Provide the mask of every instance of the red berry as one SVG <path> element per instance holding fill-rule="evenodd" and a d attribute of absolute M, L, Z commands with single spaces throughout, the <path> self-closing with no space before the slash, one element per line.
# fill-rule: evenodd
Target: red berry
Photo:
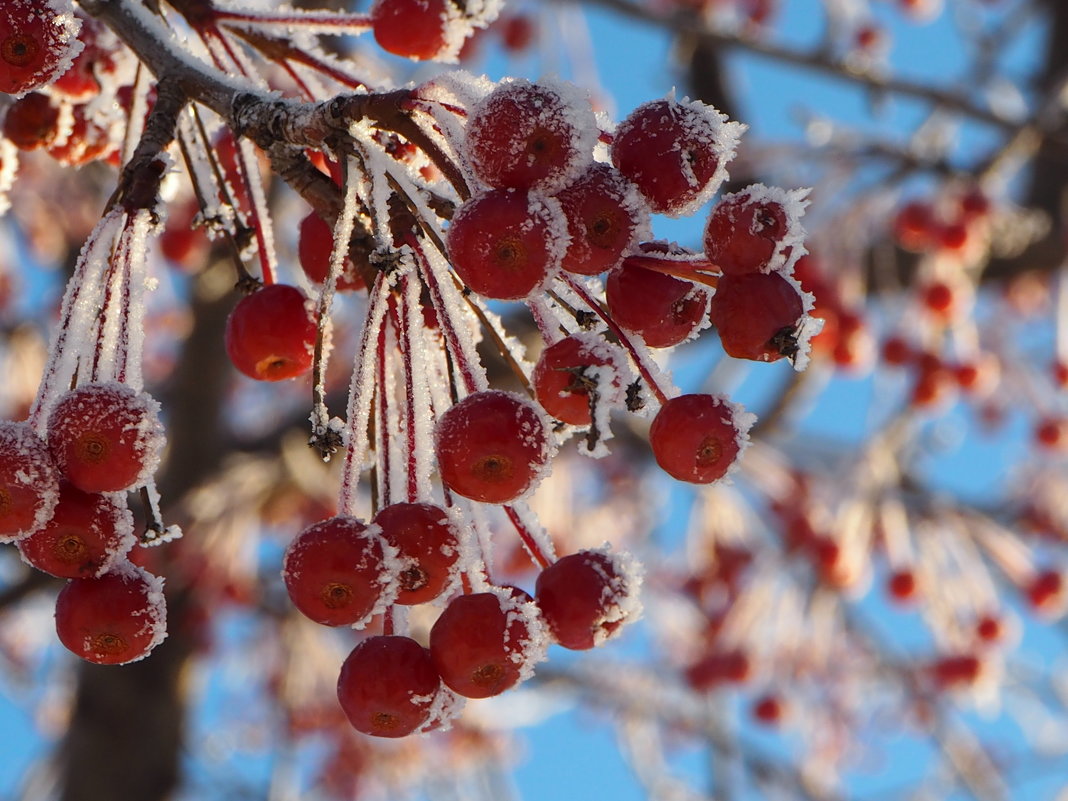
<path fill-rule="evenodd" d="M 745 443 L 752 417 L 721 397 L 702 394 L 688 394 L 671 399 L 661 407 L 650 429 L 649 440 L 658 465 L 676 479 L 693 483 L 707 484 L 723 477 L 734 463 Z"/>
<path fill-rule="evenodd" d="M 522 79 L 512 79 L 501 83 L 472 110 L 467 124 L 465 146 L 472 169 L 481 181 L 494 188 L 535 189 L 551 195 L 573 181 L 591 161 L 597 126 L 589 100 L 555 84 L 531 83 Z"/>
<path fill-rule="evenodd" d="M 625 329 L 639 334 L 649 347 L 670 347 L 680 343 L 694 334 L 705 321 L 709 302 L 707 291 L 692 282 L 638 266 L 638 260 L 625 259 L 622 265 L 608 274 L 605 287 L 606 301 L 613 319 Z"/>
<path fill-rule="evenodd" d="M 1068 448 L 1068 419 L 1057 417 L 1051 417 L 1040 420 L 1035 429 L 1034 435 L 1036 443 L 1042 447 L 1051 450 L 1062 450 Z"/>
<path fill-rule="evenodd" d="M 80 48 L 76 38 L 79 22 L 69 11 L 61 13 L 64 4 L 45 2 L 38 0 L 6 0 L 0 10 L 0 92 L 20 94 L 43 86 L 54 79 Z"/>
<path fill-rule="evenodd" d="M 990 198 L 978 186 L 972 186 L 959 198 L 960 211 L 962 217 L 966 222 L 987 216 L 990 212 L 991 206 Z"/>
<path fill-rule="evenodd" d="M 782 702 L 778 696 L 768 694 L 761 697 L 755 701 L 752 707 L 752 715 L 755 721 L 771 726 L 777 725 L 781 722 L 784 715 L 784 710 Z"/>
<path fill-rule="evenodd" d="M 518 14 L 505 19 L 501 25 L 501 42 L 503 47 L 510 52 L 515 53 L 522 52 L 531 46 L 537 36 L 537 32 L 534 21 L 528 16 L 522 14 Z"/>
<path fill-rule="evenodd" d="M 893 233 L 900 246 L 908 250 L 919 252 L 931 248 L 939 231 L 932 207 L 927 203 L 919 201 L 911 201 L 900 208 L 893 222 Z"/>
<path fill-rule="evenodd" d="M 60 109 L 49 96 L 35 91 L 16 100 L 8 109 L 3 121 L 3 135 L 21 150 L 32 150 L 49 146 L 55 139 L 58 133 L 60 117 Z"/>
<path fill-rule="evenodd" d="M 1029 603 L 1037 611 L 1048 613 L 1054 613 L 1062 610 L 1065 599 L 1065 587 L 1063 574 L 1059 570 L 1047 569 L 1036 573 L 1024 589 Z"/>
<path fill-rule="evenodd" d="M 114 66 L 106 49 L 97 43 L 106 29 L 94 19 L 77 15 L 81 26 L 77 38 L 84 46 L 69 68 L 52 82 L 52 89 L 59 92 L 70 100 L 85 102 L 100 92 L 100 85 L 94 73 L 96 69 L 106 72 L 113 71 Z"/>
<path fill-rule="evenodd" d="M 123 664 L 143 658 L 166 637 L 166 606 L 162 590 L 162 580 L 126 561 L 100 577 L 72 579 L 57 596 L 55 615 L 57 634 L 65 647 L 82 658 L 98 664 Z"/>
<path fill-rule="evenodd" d="M 136 391 L 124 384 L 109 382 L 85 384 L 61 396 L 51 411 L 48 422 L 48 443 L 58 469 L 77 487 L 86 492 L 109 492 L 120 491 L 143 485 L 154 471 L 164 443 L 162 426 L 158 418 L 159 403 L 145 393 Z"/>
<path fill-rule="evenodd" d="M 330 260 L 334 246 L 334 238 L 333 229 L 314 212 L 310 212 L 300 223 L 298 237 L 298 256 L 302 269 L 309 279 L 318 284 L 324 284 L 329 273 Z M 367 285 L 349 258 L 346 258 L 342 271 L 338 278 L 336 288 L 340 291 L 363 289 Z"/>
<path fill-rule="evenodd" d="M 728 683 L 740 684 L 748 680 L 752 672 L 751 660 L 745 650 L 737 649 L 717 650 L 707 654 L 685 670 L 685 677 L 690 686 L 699 691 L 708 690 L 721 684 Z"/>
<path fill-rule="evenodd" d="M 1005 630 L 1004 624 L 1000 617 L 992 614 L 988 614 L 981 617 L 976 623 L 975 632 L 977 637 L 984 642 L 995 642 L 999 640 L 1004 636 Z"/>
<path fill-rule="evenodd" d="M 565 338 L 544 349 L 533 371 L 532 383 L 538 403 L 553 417 L 571 425 L 582 426 L 590 425 L 592 421 L 590 406 L 591 390 L 597 390 L 601 393 L 610 385 L 619 390 L 617 367 L 623 357 L 615 347 L 596 337 L 574 335 Z M 595 368 L 607 366 L 607 375 Z"/>
<path fill-rule="evenodd" d="M 536 607 L 529 600 L 525 603 L 503 590 L 459 596 L 452 600 L 439 617 L 430 631 L 430 650 L 433 661 L 446 685 L 459 694 L 469 698 L 483 698 L 497 695 L 529 676 L 533 665 L 542 656 L 544 644 Z"/>
<path fill-rule="evenodd" d="M 906 602 L 914 600 L 917 594 L 918 586 L 915 573 L 911 570 L 903 569 L 892 573 L 887 582 L 887 588 L 892 600 Z"/>
<path fill-rule="evenodd" d="M 454 268 L 469 289 L 487 298 L 512 300 L 526 297 L 542 285 L 548 276 L 558 268 L 563 254 L 561 228 L 566 225 L 561 216 L 556 201 L 514 190 L 493 190 L 462 205 L 451 222 L 447 235 L 447 249 Z"/>
<path fill-rule="evenodd" d="M 949 250 L 960 250 L 964 248 L 968 241 L 969 232 L 966 224 L 960 221 L 956 221 L 938 226 L 937 231 L 938 244 L 943 248 Z"/>
<path fill-rule="evenodd" d="M 373 636 L 359 643 L 348 656 L 341 667 L 337 688 L 339 702 L 352 726 L 362 733 L 383 737 L 403 737 L 416 731 L 428 722 L 433 703 L 442 685 L 428 650 L 412 639 L 400 636 Z"/>
<path fill-rule="evenodd" d="M 724 197 L 713 209 L 705 229 L 704 245 L 708 259 L 719 267 L 724 274 L 740 274 L 760 271 L 779 266 L 772 261 L 781 261 L 784 241 L 790 235 L 797 236 L 791 228 L 785 204 L 786 192 L 770 190 L 761 186 Z"/>
<path fill-rule="evenodd" d="M 374 516 L 373 523 L 380 526 L 383 539 L 398 551 L 402 564 L 398 572 L 399 591 L 395 602 L 404 605 L 413 605 L 434 600 L 448 587 L 455 575 L 455 567 L 460 551 L 459 539 L 447 513 L 440 507 L 424 503 L 397 503 L 383 508 Z"/>
<path fill-rule="evenodd" d="M 225 339 L 226 350 L 235 367 L 249 377 L 263 381 L 278 381 L 298 376 L 308 372 L 312 365 L 316 331 L 315 319 L 302 292 L 295 287 L 274 283 L 240 299 L 227 320 Z"/>
<path fill-rule="evenodd" d="M 283 563 L 282 576 L 292 602 L 305 616 L 318 623 L 331 626 L 350 625 L 357 627 L 366 623 L 370 617 L 391 601 L 396 591 L 394 579 L 387 564 L 385 543 L 378 531 L 355 518 L 339 516 L 315 523 L 302 531 L 288 546 Z"/>
<path fill-rule="evenodd" d="M 803 297 L 798 288 L 780 274 L 775 272 L 738 275 L 725 275 L 720 278 L 709 308 L 709 318 L 717 330 L 724 349 L 731 357 L 769 362 L 785 357 L 794 358 L 799 352 L 798 339 L 805 313 Z"/>
<path fill-rule="evenodd" d="M 542 570 L 536 581 L 535 593 L 537 604 L 554 640 L 568 649 L 585 650 L 598 646 L 618 634 L 622 625 L 638 616 L 637 593 L 641 581 L 625 558 L 618 554 L 586 550 L 565 556 Z"/>
<path fill-rule="evenodd" d="M 532 404 L 516 395 L 500 391 L 491 390 L 472 394 L 447 410 L 438 421 L 435 437 L 437 460 L 442 482 L 451 490 L 473 500 L 489 503 L 506 503 L 517 499 L 537 483 L 550 458 L 550 445 L 543 418 Z"/>
<path fill-rule="evenodd" d="M 568 222 L 570 241 L 562 263 L 563 269 L 579 274 L 595 275 L 615 267 L 648 226 L 648 209 L 634 188 L 617 170 L 606 164 L 595 163 L 581 178 L 558 193 L 556 197 Z"/>
<path fill-rule="evenodd" d="M 904 338 L 899 336 L 893 336 L 884 341 L 882 348 L 882 358 L 885 363 L 892 366 L 903 366 L 909 363 L 912 359 L 914 354 L 912 348 Z"/>
<path fill-rule="evenodd" d="M 1 421 L 0 426 L 0 542 L 7 542 L 26 535 L 42 527 L 51 517 L 58 500 L 59 476 L 51 455 L 44 441 L 39 438 L 28 424 L 23 422 Z"/>
<path fill-rule="evenodd" d="M 613 163 L 641 192 L 654 212 L 677 216 L 690 214 L 713 194 L 726 177 L 724 166 L 733 156 L 739 132 L 737 124 L 727 122 L 726 117 L 712 107 L 696 101 L 682 102 L 669 98 L 640 105 L 620 124 L 612 144 L 611 154 Z"/>
<path fill-rule="evenodd" d="M 937 660 L 929 666 L 928 670 L 932 679 L 943 688 L 974 684 L 982 674 L 983 664 L 977 655 L 970 654 L 948 656 Z"/>
<path fill-rule="evenodd" d="M 1068 388 L 1068 362 L 1058 358 L 1053 363 L 1051 370 L 1054 381 L 1059 388 Z"/>
<path fill-rule="evenodd" d="M 18 546 L 23 558 L 38 570 L 63 578 L 84 578 L 98 575 L 108 570 L 117 559 L 123 557 L 135 544 L 132 528 L 132 519 L 124 504 L 101 494 L 83 492 L 67 482 L 60 484 L 59 499 L 52 518 L 44 527 L 19 541 Z"/>
<path fill-rule="evenodd" d="M 452 49 L 446 33 L 450 0 L 375 0 L 370 11 L 374 37 L 379 46 L 390 53 L 415 60 L 431 60 L 447 57 Z"/>

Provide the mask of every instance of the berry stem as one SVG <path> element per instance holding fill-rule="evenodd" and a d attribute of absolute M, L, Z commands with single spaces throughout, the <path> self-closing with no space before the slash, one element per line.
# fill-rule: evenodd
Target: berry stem
<path fill-rule="evenodd" d="M 718 287 L 718 268 L 706 259 L 690 260 L 662 259 L 646 256 L 637 255 L 629 257 L 628 261 L 635 266 L 704 285 L 714 288 Z M 716 272 L 712 274 L 705 269 Z"/>
<path fill-rule="evenodd" d="M 547 556 L 533 535 L 524 522 L 516 507 L 507 504 L 504 509 L 509 519 L 512 523 L 525 547 L 535 564 L 543 569 L 549 566 L 555 559 L 551 555 Z"/>

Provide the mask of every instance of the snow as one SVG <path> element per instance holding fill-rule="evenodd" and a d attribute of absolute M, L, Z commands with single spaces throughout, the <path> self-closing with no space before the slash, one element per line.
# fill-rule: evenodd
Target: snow
<path fill-rule="evenodd" d="M 14 489 L 30 489 L 39 495 L 31 526 L 27 529 L 0 535 L 0 542 L 11 542 L 26 536 L 42 528 L 52 518 L 59 496 L 59 475 L 45 443 L 27 422 L 0 421 L 0 485 L 6 493 Z"/>

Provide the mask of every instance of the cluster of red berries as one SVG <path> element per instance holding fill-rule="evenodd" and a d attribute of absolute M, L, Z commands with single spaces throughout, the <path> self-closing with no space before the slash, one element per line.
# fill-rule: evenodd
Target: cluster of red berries
<path fill-rule="evenodd" d="M 497 4 L 483 0 L 475 2 L 456 3 L 451 0 L 375 0 L 371 8 L 370 17 L 373 34 L 378 45 L 388 52 L 413 60 L 456 61 L 465 42 L 477 29 L 484 28 L 496 18 Z"/>
<path fill-rule="evenodd" d="M 163 442 L 157 402 L 121 383 L 86 383 L 60 396 L 49 414 L 44 439 L 26 422 L 0 423 L 0 540 L 14 542 L 26 562 L 49 575 L 70 579 L 56 601 L 56 629 L 62 643 L 74 653 L 92 662 L 115 665 L 143 658 L 162 639 L 165 628 L 165 610 L 160 581 L 126 559 L 136 542 L 132 517 L 120 493 L 145 485 L 158 463 Z"/>

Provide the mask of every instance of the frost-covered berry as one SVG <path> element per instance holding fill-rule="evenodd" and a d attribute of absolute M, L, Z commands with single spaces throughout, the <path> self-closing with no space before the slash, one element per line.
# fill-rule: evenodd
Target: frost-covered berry
<path fill-rule="evenodd" d="M 356 518 L 340 516 L 318 522 L 304 529 L 289 545 L 284 557 L 282 575 L 290 598 L 299 611 L 315 622 L 331 626 L 349 625 L 362 626 L 396 596 L 396 587 L 387 557 L 392 554 L 376 527 L 370 527 Z"/>
<path fill-rule="evenodd" d="M 381 508 L 372 521 L 380 528 L 383 539 L 397 550 L 400 563 L 397 574 L 398 588 L 396 604 L 413 605 L 434 600 L 451 584 L 456 572 L 455 567 L 460 554 L 460 545 L 457 533 L 447 513 L 441 507 L 426 503 L 397 503 Z"/>
<path fill-rule="evenodd" d="M 72 579 L 57 596 L 55 618 L 58 637 L 66 648 L 82 658 L 98 664 L 123 664 L 143 658 L 166 637 L 166 605 L 162 590 L 163 580 L 126 561 L 99 577 Z"/>
<path fill-rule="evenodd" d="M 0 7 L 0 92 L 19 94 L 44 86 L 66 69 L 82 47 L 76 38 L 80 23 L 71 12 L 71 3 L 67 0 L 6 0 Z"/>
<path fill-rule="evenodd" d="M 724 274 L 738 274 L 775 269 L 783 266 L 785 246 L 799 243 L 803 235 L 796 217 L 802 204 L 783 190 L 759 185 L 725 197 L 713 209 L 705 229 L 704 244 L 708 259 L 720 268 Z"/>
<path fill-rule="evenodd" d="M 498 695 L 531 675 L 534 664 L 542 658 L 545 648 L 545 639 L 537 608 L 528 596 L 524 599 L 505 590 L 459 596 L 451 601 L 438 618 L 430 632 L 430 650 L 433 661 L 446 685 L 459 694 L 469 698 L 482 698 Z"/>
<path fill-rule="evenodd" d="M 625 255 L 649 229 L 649 209 L 632 184 L 610 165 L 595 162 L 577 181 L 559 192 L 556 197 L 568 222 L 570 241 L 562 263 L 563 269 L 577 274 L 596 275 L 617 266 Z"/>
<path fill-rule="evenodd" d="M 448 409 L 439 419 L 435 434 L 436 455 L 441 480 L 450 490 L 473 500 L 489 503 L 505 503 L 517 499 L 536 484 L 548 464 L 550 453 L 548 434 L 542 415 L 530 402 L 510 393 L 492 390 L 474 393 Z"/>
<path fill-rule="evenodd" d="M 447 235 L 447 248 L 453 266 L 468 288 L 482 296 L 495 299 L 521 299 L 531 294 L 558 268 L 567 241 L 566 226 L 556 201 L 520 190 L 494 190 L 468 201 L 459 210 L 450 225 Z"/>
<path fill-rule="evenodd" d="M 649 347 L 669 347 L 680 343 L 690 337 L 704 324 L 709 304 L 709 292 L 690 281 L 644 268 L 639 257 L 625 259 L 621 266 L 609 273 L 605 287 L 606 302 L 615 321 L 625 329 L 639 334 Z"/>
<path fill-rule="evenodd" d="M 586 550 L 565 556 L 544 569 L 536 580 L 536 602 L 554 640 L 568 649 L 585 650 L 598 646 L 618 634 L 622 625 L 637 618 L 641 612 L 637 595 L 641 579 L 636 567 L 626 555 L 599 550 Z"/>
<path fill-rule="evenodd" d="M 26 422 L 2 421 L 0 425 L 0 542 L 7 542 L 25 535 L 40 528 L 51 518 L 59 497 L 59 475 L 47 446 Z"/>
<path fill-rule="evenodd" d="M 158 462 L 164 444 L 163 429 L 158 417 L 159 404 L 150 395 L 115 382 L 84 384 L 61 396 L 51 411 L 48 422 L 48 443 L 57 467 L 73 485 L 86 492 L 116 492 L 142 485 L 150 477 Z"/>
<path fill-rule="evenodd" d="M 587 98 L 558 84 L 532 83 L 519 78 L 501 83 L 472 110 L 466 129 L 465 149 L 472 168 L 481 181 L 494 188 L 534 189 L 550 194 L 574 181 L 591 161 L 597 128 L 592 109 Z"/>
<path fill-rule="evenodd" d="M 119 559 L 123 558 L 135 543 L 132 517 L 124 504 L 116 502 L 113 496 L 83 492 L 66 481 L 60 484 L 59 500 L 52 517 L 45 526 L 19 541 L 17 545 L 25 561 L 41 571 L 63 578 L 84 578 L 98 575 L 106 571 Z"/>
<path fill-rule="evenodd" d="M 310 212 L 300 223 L 298 237 L 298 259 L 303 270 L 309 279 L 318 284 L 323 284 L 329 274 L 331 256 L 334 246 L 334 230 L 314 212 Z M 363 289 L 366 284 L 350 259 L 346 258 L 341 272 L 338 278 L 336 288 L 341 291 Z"/>
<path fill-rule="evenodd" d="M 450 0 L 375 0 L 370 11 L 374 37 L 379 46 L 390 53 L 414 60 L 436 60 L 450 55 L 449 24 Z"/>
<path fill-rule="evenodd" d="M 747 440 L 747 432 L 754 418 L 723 398 L 705 394 L 689 394 L 672 398 L 661 407 L 650 428 L 649 440 L 658 465 L 677 480 L 703 484 L 710 483 L 723 477 L 734 463 Z"/>
<path fill-rule="evenodd" d="M 600 340 L 577 335 L 562 339 L 544 349 L 532 373 L 532 383 L 537 400 L 549 415 L 566 423 L 579 426 L 591 425 L 592 419 L 590 406 L 591 392 L 603 392 L 604 388 L 611 386 L 618 390 L 618 373 L 616 368 L 622 357 L 615 347 Z M 608 380 L 602 387 L 602 375 Z"/>
<path fill-rule="evenodd" d="M 27 151 L 47 147 L 56 139 L 60 124 L 60 109 L 49 96 L 38 92 L 31 92 L 20 98 L 10 105 L 3 120 L 3 135 L 21 150 Z"/>
<path fill-rule="evenodd" d="M 805 315 L 805 301 L 799 287 L 777 272 L 721 276 L 709 307 L 709 318 L 717 330 L 724 349 L 731 357 L 768 362 L 775 361 L 784 357 L 795 358 L 801 349 L 802 325 Z"/>
<path fill-rule="evenodd" d="M 726 177 L 725 164 L 733 158 L 738 138 L 744 128 L 740 124 L 727 122 L 726 117 L 715 109 L 697 101 L 678 101 L 672 97 L 643 104 L 634 110 L 618 127 L 612 145 L 611 153 L 613 164 L 638 188 L 654 212 L 677 216 L 689 215 L 712 196 Z"/>
<path fill-rule="evenodd" d="M 429 651 L 414 640 L 401 636 L 373 636 L 359 643 L 345 660 L 340 671 L 337 688 L 339 702 L 352 726 L 361 733 L 382 737 L 402 737 L 417 731 L 429 721 L 434 702 L 441 688 L 441 680 L 431 659 Z"/>
<path fill-rule="evenodd" d="M 302 375 L 311 369 L 317 331 L 314 316 L 303 293 L 296 287 L 274 283 L 240 299 L 227 320 L 225 335 L 226 351 L 235 367 L 249 377 L 263 381 L 278 381 Z"/>

